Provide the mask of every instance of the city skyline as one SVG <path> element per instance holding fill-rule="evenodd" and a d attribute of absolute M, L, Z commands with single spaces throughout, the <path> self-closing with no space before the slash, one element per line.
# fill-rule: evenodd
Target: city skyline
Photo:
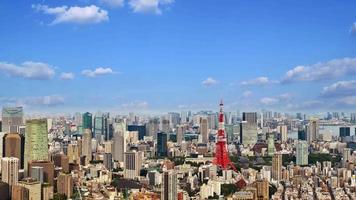
<path fill-rule="evenodd" d="M 0 7 L 1 13 L 5 15 L 0 21 L 2 28 L 0 42 L 0 88 L 3 92 L 0 96 L 0 106 L 24 106 L 26 113 L 64 113 L 105 111 L 116 113 L 138 112 L 143 113 L 161 113 L 170 111 L 197 110 L 215 110 L 216 102 L 223 98 L 227 111 L 244 111 L 265 109 L 278 111 L 315 113 L 331 111 L 343 111 L 352 112 L 356 107 L 356 48 L 354 44 L 356 39 L 356 19 L 352 9 L 356 3 L 351 1 L 346 1 L 341 4 L 332 1 L 264 2 L 255 2 L 225 1 L 218 4 L 211 1 L 154 0 L 150 1 L 138 0 L 77 0 L 56 2 L 46 1 L 2 2 Z"/>

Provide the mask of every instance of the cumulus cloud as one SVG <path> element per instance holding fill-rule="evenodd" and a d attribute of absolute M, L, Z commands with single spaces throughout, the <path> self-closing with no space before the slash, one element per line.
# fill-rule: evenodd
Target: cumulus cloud
<path fill-rule="evenodd" d="M 148 13 L 161 14 L 162 12 L 162 7 L 167 6 L 168 6 L 174 3 L 174 0 L 129 0 L 129 5 L 133 10 L 136 13 Z"/>
<path fill-rule="evenodd" d="M 351 26 L 350 32 L 351 34 L 356 36 L 356 22 L 352 24 L 354 25 Z"/>
<path fill-rule="evenodd" d="M 87 76 L 85 77 L 90 77 L 92 78 L 97 76 L 111 74 L 115 73 L 112 69 L 108 67 L 109 68 L 100 67 L 98 68 L 94 69 L 96 70 L 91 70 L 87 69 L 82 71 L 82 75 Z"/>
<path fill-rule="evenodd" d="M 50 79 L 55 75 L 55 71 L 53 67 L 51 65 L 44 63 L 40 62 L 26 61 L 19 65 L 14 64 L 5 62 L 0 62 L 0 72 L 2 72 L 7 75 L 13 77 L 20 77 L 28 79 L 46 80 Z"/>
<path fill-rule="evenodd" d="M 247 98 L 251 97 L 253 93 L 250 91 L 244 91 L 242 96 L 245 98 Z"/>
<path fill-rule="evenodd" d="M 332 97 L 343 96 L 347 96 L 351 95 L 356 94 L 356 80 L 351 80 L 349 81 L 339 81 L 329 86 L 324 87 L 321 93 L 321 96 L 326 97 Z"/>
<path fill-rule="evenodd" d="M 260 101 L 261 104 L 266 105 L 273 105 L 281 103 L 285 103 L 289 101 L 291 99 L 292 95 L 289 93 L 285 93 L 274 97 L 263 97 Z"/>
<path fill-rule="evenodd" d="M 73 80 L 75 76 L 73 73 L 67 72 L 63 72 L 62 74 L 61 72 L 60 79 L 63 80 Z"/>
<path fill-rule="evenodd" d="M 202 85 L 206 87 L 210 87 L 214 85 L 218 84 L 218 81 L 210 77 L 208 77 L 208 78 L 203 81 L 202 80 Z"/>
<path fill-rule="evenodd" d="M 111 7 L 122 7 L 124 4 L 124 0 L 100 0 L 101 2 Z"/>
<path fill-rule="evenodd" d="M 63 23 L 86 24 L 90 24 L 103 22 L 109 20 L 108 12 L 94 5 L 87 6 L 83 7 L 75 6 L 70 7 L 66 6 L 56 7 L 50 7 L 46 5 L 42 5 L 38 4 L 40 5 L 32 5 L 32 7 L 36 10 L 45 14 L 51 15 L 54 16 L 54 20 L 49 24 L 53 25 Z"/>
<path fill-rule="evenodd" d="M 337 103 L 342 105 L 349 106 L 356 106 L 356 96 L 345 96 L 347 97 L 342 97 L 342 98 L 337 100 Z"/>
<path fill-rule="evenodd" d="M 343 58 L 341 59 L 337 59 L 331 60 L 327 62 L 304 66 L 298 66 L 288 71 L 282 79 L 282 83 L 285 83 L 301 81 L 313 81 L 326 80 L 346 75 L 356 75 L 356 58 Z"/>
<path fill-rule="evenodd" d="M 245 86 L 249 86 L 254 85 L 260 86 L 276 83 L 278 83 L 278 81 L 275 81 L 271 80 L 267 77 L 261 76 L 263 77 L 260 77 L 253 79 L 241 82 L 241 85 Z"/>

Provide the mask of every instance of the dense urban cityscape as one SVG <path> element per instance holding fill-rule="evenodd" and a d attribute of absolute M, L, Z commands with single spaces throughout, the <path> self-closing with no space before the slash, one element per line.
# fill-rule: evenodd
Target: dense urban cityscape
<path fill-rule="evenodd" d="M 0 0 L 0 200 L 356 200 L 356 0 L 346 0 L 124 0 Z"/>
<path fill-rule="evenodd" d="M 2 114 L 0 141 L 1 149 L 1 177 L 0 192 L 2 199 L 91 199 L 154 199 L 171 200 L 196 199 L 279 200 L 290 199 L 351 200 L 356 198 L 356 176 L 355 172 L 356 146 L 356 113 L 345 113 L 333 112 L 319 118 L 301 113 L 289 114 L 265 110 L 257 112 L 225 112 L 222 101 L 218 111 L 207 111 L 193 112 L 189 111 L 173 112 L 158 116 L 139 115 L 134 113 L 113 116 L 108 113 L 76 113 L 72 115 L 51 118 L 25 119 L 25 110 L 21 107 L 3 107 Z"/>

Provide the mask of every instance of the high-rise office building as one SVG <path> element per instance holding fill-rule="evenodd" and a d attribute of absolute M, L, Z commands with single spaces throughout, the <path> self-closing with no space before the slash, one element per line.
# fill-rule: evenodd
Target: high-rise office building
<path fill-rule="evenodd" d="M 113 154 L 113 158 L 115 161 L 124 162 L 124 154 L 126 151 L 126 141 L 125 137 L 126 129 L 126 123 L 124 122 L 117 122 L 119 123 L 114 123 L 114 127 L 113 144 L 113 148 L 112 150 Z"/>
<path fill-rule="evenodd" d="M 240 143 L 244 145 L 245 146 L 252 146 L 257 142 L 258 136 L 257 128 L 257 124 L 248 123 L 247 121 L 244 121 L 240 122 Z"/>
<path fill-rule="evenodd" d="M 168 138 L 167 133 L 161 132 L 160 131 L 157 135 L 157 156 L 160 157 L 166 157 L 168 154 L 167 144 Z"/>
<path fill-rule="evenodd" d="M 131 151 L 127 152 L 125 152 L 125 162 L 124 160 L 125 165 L 124 174 L 124 178 L 133 179 L 136 177 L 140 176 L 140 172 L 142 165 L 143 156 L 143 152 Z"/>
<path fill-rule="evenodd" d="M 8 184 L 11 189 L 11 187 L 12 185 L 16 185 L 18 183 L 19 175 L 19 159 L 14 157 L 5 157 L 1 159 L 2 177 L 2 181 Z"/>
<path fill-rule="evenodd" d="M 107 170 L 111 171 L 112 169 L 112 154 L 110 153 L 105 153 L 104 156 L 104 165 Z"/>
<path fill-rule="evenodd" d="M 69 174 L 65 174 L 61 173 L 57 178 L 57 191 L 59 194 L 63 194 L 66 195 L 67 198 L 70 198 L 72 196 L 73 192 L 73 180 L 71 175 Z"/>
<path fill-rule="evenodd" d="M 28 162 L 33 161 L 44 160 L 48 160 L 48 141 L 47 124 L 47 120 L 45 119 L 36 119 L 32 120 L 27 120 L 26 123 L 26 131 L 25 148 L 25 152 L 24 150 L 25 155 L 24 160 L 25 160 L 24 165 L 25 171 L 27 171 L 28 163 Z"/>
<path fill-rule="evenodd" d="M 297 142 L 296 151 L 296 164 L 300 166 L 307 165 L 308 165 L 308 146 L 309 146 L 307 142 L 305 141 L 299 141 Z"/>
<path fill-rule="evenodd" d="M 351 113 L 350 116 L 350 122 L 352 123 L 356 123 L 356 113 Z"/>
<path fill-rule="evenodd" d="M 181 145 L 183 140 L 184 140 L 185 126 L 183 125 L 177 125 L 176 130 L 176 134 L 177 144 Z"/>
<path fill-rule="evenodd" d="M 308 139 L 308 143 L 311 144 L 312 142 L 317 140 L 319 133 L 319 120 L 317 119 L 311 119 L 309 122 L 307 129 L 308 133 L 307 137 Z"/>
<path fill-rule="evenodd" d="M 179 113 L 171 112 L 169 113 L 168 114 L 168 118 L 170 122 L 170 128 L 173 128 L 180 123 L 180 115 Z"/>
<path fill-rule="evenodd" d="M 19 134 L 17 133 L 10 133 L 5 135 L 3 140 L 4 142 L 4 157 L 15 157 L 19 159 L 19 163 L 20 163 L 19 167 L 22 168 L 23 168 L 23 158 L 22 151 L 21 138 Z"/>
<path fill-rule="evenodd" d="M 299 128 L 298 131 L 298 140 L 303 140 L 307 141 L 307 136 L 306 132 L 304 128 Z"/>
<path fill-rule="evenodd" d="M 19 126 L 23 125 L 23 107 L 3 107 L 2 112 L 2 132 L 8 133 L 13 132 L 18 132 L 18 130 Z"/>
<path fill-rule="evenodd" d="M 273 156 L 275 152 L 275 144 L 274 133 L 270 133 L 268 134 L 267 143 L 267 150 L 268 156 Z"/>
<path fill-rule="evenodd" d="M 162 126 L 161 130 L 164 132 L 168 133 L 170 130 L 170 121 L 167 119 L 162 119 L 161 124 Z"/>
<path fill-rule="evenodd" d="M 79 157 L 80 157 L 79 153 L 79 149 L 77 144 L 73 143 L 69 144 L 68 143 L 67 151 L 67 155 L 69 159 L 69 163 L 79 163 Z"/>
<path fill-rule="evenodd" d="M 90 129 L 91 131 L 93 127 L 92 126 L 92 114 L 88 112 L 87 112 L 83 114 L 82 121 L 82 126 L 83 130 L 86 129 Z"/>
<path fill-rule="evenodd" d="M 277 153 L 273 155 L 272 160 L 272 178 L 276 181 L 280 181 L 282 178 L 282 154 L 278 153 Z"/>
<path fill-rule="evenodd" d="M 256 125 L 257 127 L 257 113 L 255 112 L 243 112 L 243 114 L 242 121 L 246 121 L 249 125 Z"/>
<path fill-rule="evenodd" d="M 288 129 L 286 125 L 279 125 L 281 126 L 277 126 L 277 132 L 280 133 L 281 137 L 281 142 L 287 142 L 288 136 Z"/>
<path fill-rule="evenodd" d="M 61 168 L 61 171 L 65 173 L 69 173 L 69 161 L 68 157 L 64 154 L 63 153 L 60 153 L 53 155 L 52 159 L 54 163 L 54 166 L 57 167 Z"/>
<path fill-rule="evenodd" d="M 161 200 L 176 200 L 177 198 L 177 189 L 178 191 L 177 184 L 177 176 L 175 171 L 173 170 L 168 170 L 163 172 L 162 177 Z"/>
<path fill-rule="evenodd" d="M 138 138 L 139 140 L 143 140 L 145 135 L 146 135 L 146 126 L 144 125 L 128 125 L 127 130 L 130 131 L 137 131 L 138 133 Z"/>
<path fill-rule="evenodd" d="M 339 130 L 339 136 L 341 137 L 345 137 L 350 136 L 350 127 L 340 127 Z"/>
<path fill-rule="evenodd" d="M 208 125 L 208 119 L 206 118 L 201 118 L 200 123 L 200 133 L 202 137 L 202 143 L 206 143 L 205 144 L 209 142 L 209 138 Z"/>
<path fill-rule="evenodd" d="M 103 137 L 104 137 L 104 125 L 103 121 L 104 122 L 102 113 L 97 113 L 94 118 L 94 128 L 93 137 L 97 139 L 96 140 L 100 143 L 101 142 Z"/>
<path fill-rule="evenodd" d="M 83 133 L 82 146 L 82 155 L 85 156 L 85 165 L 89 164 L 89 163 L 92 159 L 92 134 L 90 129 L 84 129 Z"/>
<path fill-rule="evenodd" d="M 154 136 L 152 137 L 156 138 L 156 135 L 159 131 L 159 119 L 155 118 L 154 119 L 150 119 L 148 125 L 148 136 Z"/>
<path fill-rule="evenodd" d="M 351 154 L 352 156 L 351 149 L 349 148 L 344 148 L 343 151 L 342 163 L 345 168 L 347 164 L 347 162 L 353 162 L 349 159 L 351 159 Z"/>

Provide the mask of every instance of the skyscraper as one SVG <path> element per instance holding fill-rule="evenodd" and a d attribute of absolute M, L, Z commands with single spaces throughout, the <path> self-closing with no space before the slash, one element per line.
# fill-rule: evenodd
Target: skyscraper
<path fill-rule="evenodd" d="M 275 152 L 275 144 L 274 133 L 269 133 L 268 135 L 267 144 L 267 148 L 268 156 L 273 156 Z"/>
<path fill-rule="evenodd" d="M 28 164 L 29 170 L 28 176 L 29 175 L 31 175 L 31 168 L 36 167 L 42 167 L 43 169 L 43 182 L 45 182 L 52 186 L 54 185 L 54 164 L 52 162 L 48 161 L 33 161 Z"/>
<path fill-rule="evenodd" d="M 311 119 L 309 122 L 307 130 L 308 130 L 308 142 L 309 144 L 312 143 L 312 142 L 317 140 L 319 133 L 319 120 L 317 119 Z"/>
<path fill-rule="evenodd" d="M 342 160 L 343 158 L 342 163 L 345 168 L 348 161 L 349 163 L 350 161 L 353 162 L 350 160 L 351 156 L 351 149 L 349 148 L 344 148 L 343 151 L 343 155 Z"/>
<path fill-rule="evenodd" d="M 282 178 L 282 154 L 278 153 L 274 154 L 274 155 L 272 159 L 272 178 L 276 181 L 280 181 Z"/>
<path fill-rule="evenodd" d="M 161 200 L 176 200 L 177 198 L 177 176 L 174 170 L 167 170 L 169 171 L 164 171 L 162 177 Z"/>
<path fill-rule="evenodd" d="M 23 159 L 21 153 L 21 149 L 22 147 L 21 142 L 21 138 L 19 134 L 17 133 L 9 133 L 4 136 L 4 157 L 15 157 L 19 159 L 19 167 L 22 168 L 23 168 Z"/>
<path fill-rule="evenodd" d="M 69 145 L 68 143 L 67 151 L 67 155 L 69 159 L 69 163 L 79 163 L 79 159 L 80 155 L 79 154 L 79 150 L 78 145 L 74 143 L 70 143 Z"/>
<path fill-rule="evenodd" d="M 243 112 L 243 114 L 242 121 L 246 121 L 249 125 L 257 125 L 257 113 L 255 112 Z"/>
<path fill-rule="evenodd" d="M 25 150 L 24 165 L 25 171 L 27 171 L 28 163 L 28 162 L 32 161 L 43 160 L 48 160 L 48 141 L 47 124 L 47 120 L 45 119 L 35 119 L 33 120 L 27 120 L 26 123 L 26 129 Z"/>
<path fill-rule="evenodd" d="M 244 121 L 240 122 L 240 143 L 244 145 L 245 146 L 253 146 L 257 141 L 257 124 L 249 123 L 247 121 Z"/>
<path fill-rule="evenodd" d="M 84 129 L 88 129 L 92 130 L 92 114 L 88 112 L 87 112 L 83 114 L 82 121 L 83 119 L 82 124 L 83 131 Z"/>
<path fill-rule="evenodd" d="M 154 119 L 150 119 L 148 125 L 148 135 L 150 136 L 154 136 L 155 139 L 156 137 L 156 133 L 160 132 L 159 131 L 159 119 L 155 118 Z"/>
<path fill-rule="evenodd" d="M 43 167 L 37 166 L 32 166 L 34 167 L 30 167 L 32 168 L 28 170 L 30 170 L 30 177 L 38 181 L 42 184 L 43 184 Z"/>
<path fill-rule="evenodd" d="M 206 118 L 201 118 L 200 123 L 200 133 L 202 137 L 202 142 L 206 144 L 206 142 L 207 144 L 209 140 L 208 123 L 208 119 Z"/>
<path fill-rule="evenodd" d="M 1 159 L 2 177 L 2 181 L 8 183 L 6 184 L 9 184 L 10 189 L 12 185 L 16 185 L 18 182 L 19 176 L 18 178 L 19 170 L 19 159 L 14 157 L 5 157 Z"/>
<path fill-rule="evenodd" d="M 143 156 L 143 152 L 131 151 L 127 152 L 125 152 L 125 162 L 124 160 L 125 165 L 124 174 L 124 178 L 133 179 L 136 177 L 140 176 L 140 172 L 142 164 Z"/>
<path fill-rule="evenodd" d="M 255 186 L 257 190 L 257 200 L 269 200 L 269 182 L 265 179 L 258 180 L 255 182 Z"/>
<path fill-rule="evenodd" d="M 176 130 L 176 132 L 177 144 L 181 145 L 184 138 L 184 134 L 185 130 L 184 129 L 184 125 L 177 125 Z"/>
<path fill-rule="evenodd" d="M 280 132 L 281 137 L 281 141 L 283 142 L 287 142 L 288 136 L 288 130 L 286 125 L 279 125 L 281 126 L 277 126 L 277 130 L 279 134 Z"/>
<path fill-rule="evenodd" d="M 146 135 L 146 126 L 144 125 L 128 125 L 128 126 L 127 130 L 130 131 L 137 131 L 138 133 L 138 138 L 139 140 L 143 140 L 145 135 Z"/>
<path fill-rule="evenodd" d="M 84 129 L 83 133 L 82 146 L 82 155 L 85 156 L 85 165 L 89 164 L 89 163 L 92 159 L 92 153 L 91 146 L 92 146 L 91 142 L 92 138 L 92 134 L 90 129 Z"/>
<path fill-rule="evenodd" d="M 299 128 L 298 131 L 298 140 L 303 140 L 307 141 L 307 136 L 306 132 L 304 128 Z"/>
<path fill-rule="evenodd" d="M 297 142 L 296 151 L 296 164 L 300 166 L 304 165 L 308 165 L 308 143 L 305 141 L 299 141 Z"/>
<path fill-rule="evenodd" d="M 96 138 L 96 140 L 100 143 L 104 135 L 104 130 L 103 117 L 102 113 L 98 113 L 95 115 L 94 122 L 94 138 Z"/>
<path fill-rule="evenodd" d="M 160 157 L 166 157 L 168 154 L 167 144 L 168 138 L 167 134 L 162 132 L 159 132 L 157 135 L 157 156 Z"/>
<path fill-rule="evenodd" d="M 114 127 L 113 144 L 113 148 L 112 150 L 113 154 L 113 158 L 115 161 L 124 162 L 124 154 L 126 151 L 126 141 L 125 137 L 126 129 L 126 123 L 124 122 L 116 122 L 118 123 L 114 123 Z"/>
<path fill-rule="evenodd" d="M 164 132 L 168 133 L 170 130 L 170 121 L 167 119 L 162 119 L 162 126 L 161 130 Z"/>
<path fill-rule="evenodd" d="M 27 199 L 31 200 L 34 200 L 41 199 L 41 194 L 42 192 L 41 187 L 41 183 L 38 181 L 31 178 L 26 178 L 22 180 L 18 182 L 18 185 L 23 187 L 27 189 L 28 189 L 29 198 Z"/>
<path fill-rule="evenodd" d="M 111 171 L 112 169 L 112 154 L 110 153 L 105 153 L 104 156 L 104 166 L 105 166 L 107 170 Z"/>
<path fill-rule="evenodd" d="M 339 136 L 342 137 L 350 136 L 350 127 L 340 127 L 339 130 Z"/>
<path fill-rule="evenodd" d="M 18 132 L 18 127 L 22 125 L 23 125 L 23 107 L 3 107 L 2 112 L 2 132 L 8 133 L 11 132 Z"/>

